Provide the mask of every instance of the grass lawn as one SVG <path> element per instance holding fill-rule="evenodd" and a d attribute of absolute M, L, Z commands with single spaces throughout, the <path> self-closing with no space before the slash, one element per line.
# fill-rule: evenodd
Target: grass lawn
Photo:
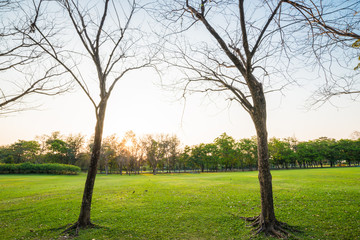
<path fill-rule="evenodd" d="M 240 216 L 256 216 L 260 211 L 260 199 L 257 172 L 238 172 L 236 173 L 218 173 L 126 176 L 112 175 L 98 175 L 95 186 L 92 209 L 92 221 L 101 227 L 81 231 L 76 239 L 251 239 L 265 239 L 264 236 L 251 237 L 250 229 Z M 302 232 L 294 234 L 297 239 L 360 239 L 360 167 L 352 168 L 293 170 L 283 170 L 273 171 L 274 203 L 277 219 L 298 228 Z M 76 222 L 78 216 L 86 174 L 75 176 L 41 175 L 0 175 L 0 239 L 67 239 L 62 233 L 68 224 Z"/>

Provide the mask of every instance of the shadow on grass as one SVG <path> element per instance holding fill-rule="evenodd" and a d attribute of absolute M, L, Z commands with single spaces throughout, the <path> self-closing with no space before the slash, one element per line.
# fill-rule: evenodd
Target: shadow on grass
<path fill-rule="evenodd" d="M 31 229 L 28 234 L 24 237 L 33 238 L 31 239 L 36 238 L 40 236 L 48 236 L 50 235 L 55 237 L 55 239 L 63 240 L 64 239 L 72 239 L 77 237 L 79 233 L 83 233 L 87 231 L 95 230 L 108 231 L 111 229 L 107 227 L 106 226 L 94 225 L 90 227 L 86 228 L 73 229 L 67 232 L 64 231 L 68 229 L 68 228 L 72 226 L 74 224 L 67 224 L 57 227 L 50 228 L 46 228 L 35 230 Z"/>

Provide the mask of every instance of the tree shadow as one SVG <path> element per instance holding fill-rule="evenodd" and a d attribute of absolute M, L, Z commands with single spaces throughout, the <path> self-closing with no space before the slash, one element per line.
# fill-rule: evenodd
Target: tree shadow
<path fill-rule="evenodd" d="M 33 237 L 34 233 L 37 233 L 43 235 L 50 232 L 58 234 L 58 238 L 55 238 L 61 240 L 68 239 L 72 239 L 78 236 L 80 231 L 86 231 L 92 229 L 96 229 L 108 231 L 111 229 L 109 227 L 93 224 L 90 226 L 86 228 L 73 228 L 71 227 L 75 225 L 73 224 L 68 224 L 57 227 L 49 228 L 45 228 L 37 230 L 34 230 L 30 233 Z"/>

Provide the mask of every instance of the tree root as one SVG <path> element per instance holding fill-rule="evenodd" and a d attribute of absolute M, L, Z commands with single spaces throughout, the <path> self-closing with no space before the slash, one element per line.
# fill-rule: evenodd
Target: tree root
<path fill-rule="evenodd" d="M 90 222 L 88 224 L 84 225 L 80 225 L 79 222 L 77 222 L 75 223 L 63 231 L 62 234 L 68 234 L 72 236 L 78 236 L 79 230 L 81 229 L 90 228 L 94 228 L 98 227 L 98 226 Z"/>
<path fill-rule="evenodd" d="M 291 236 L 292 236 L 289 231 L 294 232 L 301 232 L 293 227 L 292 227 L 287 224 L 276 220 L 272 223 L 267 223 L 267 224 L 263 221 L 261 220 L 260 216 L 254 216 L 256 217 L 251 217 L 245 218 L 247 217 L 241 217 L 242 220 L 243 218 L 246 222 L 250 222 L 252 223 L 247 226 L 253 227 L 255 228 L 251 231 L 256 235 L 263 233 L 267 236 L 269 235 L 277 238 L 286 239 Z"/>

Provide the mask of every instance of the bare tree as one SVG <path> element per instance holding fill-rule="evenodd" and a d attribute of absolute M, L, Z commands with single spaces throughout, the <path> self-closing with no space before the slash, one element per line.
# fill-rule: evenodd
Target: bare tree
<path fill-rule="evenodd" d="M 146 157 L 146 159 L 149 165 L 152 169 L 153 173 L 153 175 L 156 175 L 159 161 L 159 156 L 160 154 L 159 145 L 158 141 L 156 141 L 152 135 L 148 134 L 141 139 L 141 142 L 142 148 Z"/>
<path fill-rule="evenodd" d="M 41 0 L 35 6 L 36 15 L 29 27 L 32 31 L 24 33 L 30 40 L 43 50 L 52 61 L 58 64 L 76 83 L 92 104 L 96 119 L 95 131 L 90 164 L 85 185 L 79 219 L 67 231 L 74 229 L 78 232 L 79 228 L 85 228 L 93 226 L 90 217 L 91 204 L 94 185 L 101 148 L 103 129 L 107 104 L 110 96 L 117 84 L 129 72 L 150 66 L 151 53 L 142 47 L 142 34 L 141 29 L 130 27 L 135 14 L 140 8 L 135 0 L 116 2 L 110 0 L 86 2 L 67 0 L 54 2 Z"/>
<path fill-rule="evenodd" d="M 110 166 L 112 162 L 114 162 L 117 157 L 116 151 L 119 144 L 118 145 L 118 140 L 116 135 L 114 133 L 113 135 L 107 136 L 107 137 L 103 139 L 101 148 L 100 159 L 101 160 L 98 161 L 103 162 L 105 169 L 105 174 L 108 175 L 109 170 L 109 166 Z M 101 172 L 101 167 L 100 170 Z"/>
<path fill-rule="evenodd" d="M 36 107 L 29 103 L 32 99 L 30 97 L 36 94 L 52 96 L 62 93 L 68 90 L 70 86 L 69 82 L 60 80 L 64 72 L 58 69 L 56 64 L 48 66 L 47 62 L 47 58 L 42 50 L 34 43 L 29 40 L 24 32 L 29 32 L 28 23 L 30 17 L 23 12 L 21 7 L 22 1 L 0 1 L 0 12 L 1 16 L 0 21 L 0 78 L 1 83 L 0 88 L 0 116 L 15 112 L 17 112 L 31 108 Z M 33 66 L 36 64 L 36 68 Z"/>
<path fill-rule="evenodd" d="M 179 148 L 180 142 L 176 135 L 169 135 L 165 134 L 167 135 L 162 135 L 162 141 L 160 142 L 160 146 L 162 150 L 164 163 L 163 164 L 165 168 L 166 166 L 167 173 L 171 173 L 171 169 L 175 171 L 176 161 L 179 154 Z"/>
<path fill-rule="evenodd" d="M 283 236 L 287 234 L 283 223 L 278 222 L 275 216 L 273 200 L 272 181 L 269 164 L 267 127 L 266 122 L 266 103 L 263 83 L 253 71 L 257 68 L 264 68 L 256 65 L 256 55 L 260 49 L 261 44 L 272 30 L 270 26 L 279 10 L 282 2 L 274 6 L 268 6 L 267 13 L 269 13 L 267 19 L 262 19 L 260 26 L 251 27 L 250 20 L 246 20 L 244 1 L 241 1 L 237 4 L 226 1 L 220 3 L 203 0 L 199 1 L 177 1 L 178 11 L 171 11 L 176 17 L 187 20 L 186 17 L 190 17 L 190 24 L 201 23 L 217 43 L 218 49 L 210 47 L 208 43 L 190 43 L 184 46 L 179 44 L 170 50 L 175 56 L 176 62 L 170 62 L 173 66 L 184 69 L 188 79 L 185 88 L 189 89 L 191 84 L 197 84 L 195 91 L 206 92 L 218 92 L 227 91 L 231 93 L 230 99 L 238 102 L 251 116 L 257 132 L 259 178 L 261 197 L 261 214 L 253 219 L 254 225 L 258 226 L 257 231 L 278 236 Z M 217 16 L 220 12 L 224 15 L 228 15 L 233 18 L 227 21 Z M 229 29 L 231 20 L 236 20 L 234 29 Z M 225 26 L 215 28 L 217 22 L 225 23 Z"/>
<path fill-rule="evenodd" d="M 163 168 L 170 159 L 169 158 L 170 151 L 169 146 L 170 148 L 170 140 L 169 135 L 165 134 L 161 134 L 155 135 L 148 134 L 143 137 L 140 141 L 141 143 L 141 147 L 143 151 L 147 161 L 149 165 L 152 169 L 153 171 L 153 175 L 156 175 L 158 170 L 160 164 Z"/>
<path fill-rule="evenodd" d="M 299 1 L 274 0 L 270 1 L 243 1 L 177 0 L 170 7 L 166 0 L 155 13 L 160 19 L 167 31 L 164 38 L 168 40 L 163 60 L 176 70 L 184 73 L 183 84 L 184 94 L 194 92 L 223 95 L 229 100 L 237 103 L 248 112 L 254 124 L 257 134 L 258 164 L 261 199 L 261 212 L 258 216 L 244 219 L 251 221 L 256 233 L 262 232 L 278 237 L 288 237 L 290 227 L 276 219 L 273 200 L 272 181 L 269 165 L 267 122 L 266 94 L 272 92 L 281 90 L 287 85 L 297 80 L 291 74 L 297 70 L 296 64 L 309 63 L 315 55 L 315 61 L 323 70 L 332 65 L 324 59 L 318 58 L 318 51 L 328 52 L 327 56 L 337 61 L 341 58 L 336 59 L 332 45 L 328 43 L 319 49 L 321 43 L 311 35 L 307 35 L 305 30 L 310 29 L 308 20 L 294 3 Z M 327 76 L 333 76 L 333 72 L 327 71 Z M 326 12 L 331 17 L 336 17 L 332 13 Z"/>

